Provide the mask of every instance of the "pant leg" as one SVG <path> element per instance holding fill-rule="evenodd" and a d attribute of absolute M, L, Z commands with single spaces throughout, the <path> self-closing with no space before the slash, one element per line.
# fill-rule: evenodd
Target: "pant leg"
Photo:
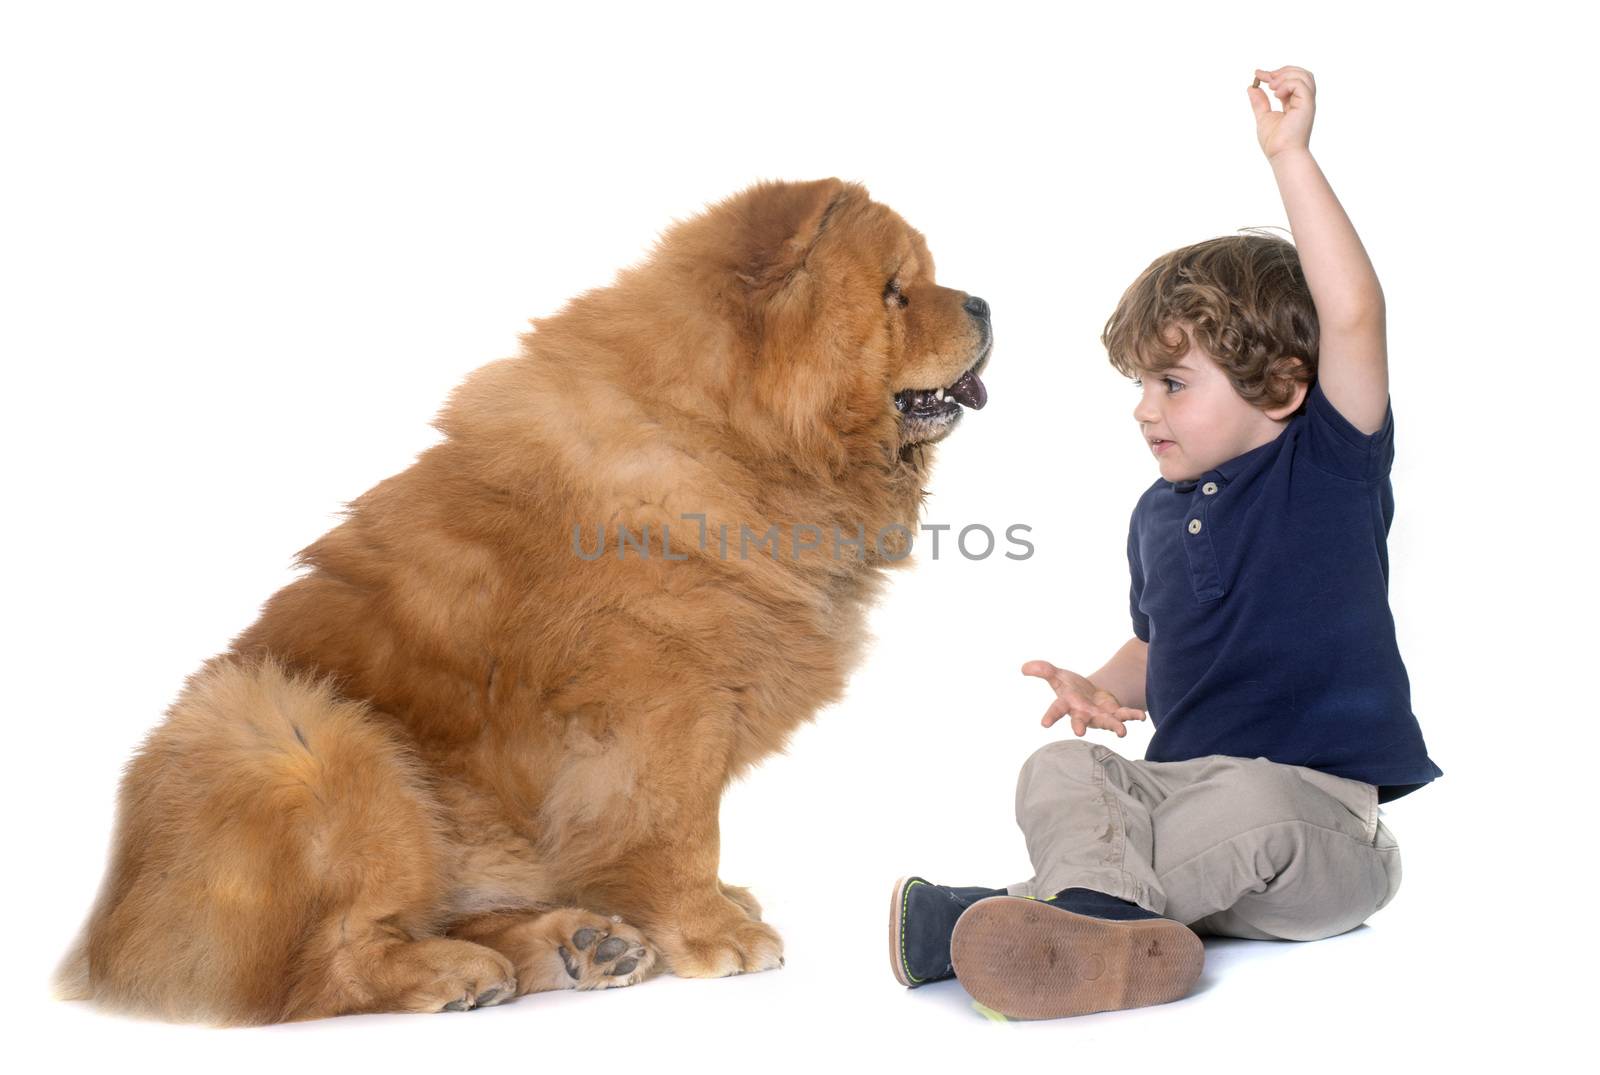
<path fill-rule="evenodd" d="M 1127 760 L 1108 748 L 1078 738 L 1050 743 L 1029 757 L 1019 776 L 1016 800 L 1017 821 L 1024 834 L 1036 875 L 1030 880 L 1009 886 L 1008 893 L 1047 899 L 1069 886 L 1095 889 L 1161 914 L 1167 900 L 1154 868 L 1155 835 L 1151 815 L 1178 785 L 1190 763 L 1173 763 L 1167 770 L 1155 763 Z"/>
<path fill-rule="evenodd" d="M 1204 933 L 1260 939 L 1312 940 L 1347 932 L 1392 900 L 1401 880 L 1398 844 L 1378 817 L 1376 787 L 1301 767 L 1254 759 L 1213 756 L 1196 779 L 1172 791 L 1153 812 L 1154 866 L 1158 883 L 1167 896 L 1166 914 Z"/>

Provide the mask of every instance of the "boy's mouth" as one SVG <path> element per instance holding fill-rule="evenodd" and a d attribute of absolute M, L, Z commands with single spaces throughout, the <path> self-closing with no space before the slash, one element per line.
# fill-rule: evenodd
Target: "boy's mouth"
<path fill-rule="evenodd" d="M 1175 442 L 1169 440 L 1158 438 L 1148 438 L 1151 450 L 1155 455 L 1160 455 L 1174 446 Z"/>

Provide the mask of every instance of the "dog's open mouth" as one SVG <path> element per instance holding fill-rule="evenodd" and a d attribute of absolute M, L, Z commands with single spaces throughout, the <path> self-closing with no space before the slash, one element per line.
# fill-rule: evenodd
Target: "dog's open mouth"
<path fill-rule="evenodd" d="M 895 397 L 896 408 L 905 416 L 917 418 L 931 418 L 959 413 L 963 407 L 979 410 L 987 403 L 987 390 L 973 367 L 966 372 L 950 386 L 933 389 L 909 389 L 899 392 Z"/>
<path fill-rule="evenodd" d="M 927 440 L 945 431 L 958 420 L 964 408 L 982 409 L 987 402 L 987 390 L 977 372 L 981 361 L 966 371 L 953 384 L 933 389 L 907 389 L 895 394 L 894 404 L 903 422 L 906 443 Z"/>

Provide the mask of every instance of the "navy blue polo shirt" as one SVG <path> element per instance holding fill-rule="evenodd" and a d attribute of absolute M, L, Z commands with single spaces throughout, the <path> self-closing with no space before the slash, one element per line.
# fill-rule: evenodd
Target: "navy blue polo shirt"
<path fill-rule="evenodd" d="M 1143 494 L 1132 516 L 1128 546 L 1134 633 L 1149 644 L 1145 701 L 1155 729 L 1146 760 L 1173 761 L 1220 754 L 1305 766 L 1380 786 L 1380 802 L 1400 797 L 1443 774 L 1429 758 L 1415 717 L 1388 600 L 1387 537 L 1392 517 L 1393 410 L 1377 433 L 1366 436 L 1342 416 L 1314 383 L 1305 407 L 1275 439 L 1185 483 L 1159 480 Z"/>

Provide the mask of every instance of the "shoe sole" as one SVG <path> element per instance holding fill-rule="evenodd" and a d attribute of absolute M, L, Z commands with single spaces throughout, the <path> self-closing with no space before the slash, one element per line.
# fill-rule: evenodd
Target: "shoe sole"
<path fill-rule="evenodd" d="M 899 879 L 894 886 L 891 897 L 889 933 L 890 964 L 896 979 L 903 987 L 912 988 L 922 984 L 922 980 L 913 980 L 906 967 L 904 945 L 904 911 L 906 895 L 912 885 L 928 883 L 921 878 L 908 876 Z"/>
<path fill-rule="evenodd" d="M 1180 923 L 1167 919 L 1116 921 L 1081 915 L 1025 898 L 1005 896 L 979 900 L 960 916 L 952 936 L 952 961 L 957 978 L 977 1002 L 1006 1016 L 1025 1019 L 1054 1018 L 1167 1003 L 1185 996 L 1198 980 L 1204 963 L 1204 947 L 1198 935 Z"/>

